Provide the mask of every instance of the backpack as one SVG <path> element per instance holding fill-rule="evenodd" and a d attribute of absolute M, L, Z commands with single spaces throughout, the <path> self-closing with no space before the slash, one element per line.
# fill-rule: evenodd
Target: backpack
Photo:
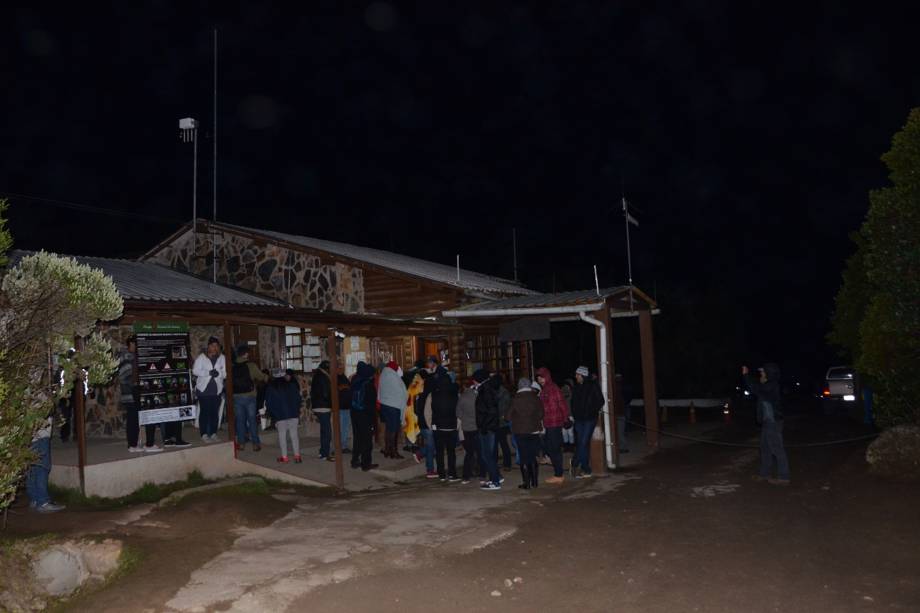
<path fill-rule="evenodd" d="M 254 384 L 250 372 L 248 362 L 234 362 L 232 370 L 234 393 L 247 393 L 254 390 Z"/>
<path fill-rule="evenodd" d="M 351 410 L 363 411 L 365 410 L 364 401 L 365 395 L 365 391 L 368 381 L 366 381 L 352 391 L 351 406 Z"/>

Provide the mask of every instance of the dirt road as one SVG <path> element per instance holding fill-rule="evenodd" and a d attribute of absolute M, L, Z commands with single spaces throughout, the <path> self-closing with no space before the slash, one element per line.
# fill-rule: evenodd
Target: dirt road
<path fill-rule="evenodd" d="M 520 493 L 513 473 L 501 493 L 482 492 L 470 487 L 418 481 L 401 490 L 340 498 L 305 498 L 295 493 L 276 493 L 268 501 L 246 496 L 233 501 L 192 500 L 174 517 L 147 516 L 147 522 L 163 522 L 162 534 L 183 535 L 169 543 L 177 564 L 161 553 L 143 561 L 130 577 L 75 603 L 71 611 L 117 611 L 130 601 L 138 611 L 234 611 L 532 611 L 564 608 L 587 611 L 920 611 L 920 486 L 882 481 L 866 473 L 863 444 L 790 450 L 794 484 L 786 489 L 750 481 L 757 461 L 756 450 L 698 444 L 661 452 L 636 469 L 607 478 Z M 799 417 L 787 427 L 787 443 L 829 439 L 854 433 L 845 423 Z M 209 561 L 187 554 L 196 548 L 195 521 L 213 556 Z M 224 524 L 225 536 L 215 537 L 212 516 L 195 510 L 208 503 Z M 734 441 L 747 440 L 752 433 L 737 430 L 726 433 Z"/>

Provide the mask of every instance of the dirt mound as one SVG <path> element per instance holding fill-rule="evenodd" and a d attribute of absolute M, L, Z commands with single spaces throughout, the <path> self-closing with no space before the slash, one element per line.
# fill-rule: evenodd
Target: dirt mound
<path fill-rule="evenodd" d="M 866 459 L 874 473 L 888 477 L 907 480 L 920 480 L 920 426 L 896 426 L 882 433 L 868 448 L 866 454 Z"/>

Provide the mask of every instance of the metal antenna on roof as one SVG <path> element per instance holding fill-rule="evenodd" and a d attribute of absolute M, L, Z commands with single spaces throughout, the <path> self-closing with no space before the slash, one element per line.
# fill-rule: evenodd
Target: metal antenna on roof
<path fill-rule="evenodd" d="M 513 250 L 513 277 L 514 281 L 518 281 L 517 255 L 516 244 L 516 228 L 512 228 Z"/>
<path fill-rule="evenodd" d="M 593 267 L 594 272 L 594 276 L 596 288 L 596 292 L 598 296 L 600 296 L 599 285 L 598 275 L 597 271 L 597 267 L 595 264 Z"/>
<path fill-rule="evenodd" d="M 217 171 L 218 167 L 217 130 L 218 121 L 217 117 L 218 91 L 218 31 L 215 27 L 213 31 L 214 37 L 213 91 L 213 184 L 212 188 L 213 192 L 213 212 L 212 221 L 216 223 L 217 215 Z M 217 234 L 212 230 L 211 235 L 213 251 L 212 256 L 213 283 L 217 284 Z"/>
<path fill-rule="evenodd" d="M 192 118 L 183 118 L 179 120 L 180 138 L 184 143 L 193 142 L 193 203 L 192 230 L 192 247 L 189 262 L 189 272 L 193 272 L 194 262 L 196 255 L 196 238 L 197 196 L 197 174 L 198 166 L 197 161 L 198 149 L 197 142 L 198 124 L 196 120 Z"/>

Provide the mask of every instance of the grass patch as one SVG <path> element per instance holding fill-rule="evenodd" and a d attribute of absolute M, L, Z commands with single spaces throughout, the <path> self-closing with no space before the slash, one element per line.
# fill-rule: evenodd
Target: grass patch
<path fill-rule="evenodd" d="M 64 504 L 69 508 L 75 510 L 112 510 L 145 503 L 154 503 L 177 491 L 200 486 L 213 482 L 204 478 L 198 470 L 189 473 L 186 479 L 164 484 L 146 483 L 132 493 L 120 498 L 107 498 L 96 496 L 86 496 L 77 490 L 49 485 L 49 489 L 55 501 Z"/>

